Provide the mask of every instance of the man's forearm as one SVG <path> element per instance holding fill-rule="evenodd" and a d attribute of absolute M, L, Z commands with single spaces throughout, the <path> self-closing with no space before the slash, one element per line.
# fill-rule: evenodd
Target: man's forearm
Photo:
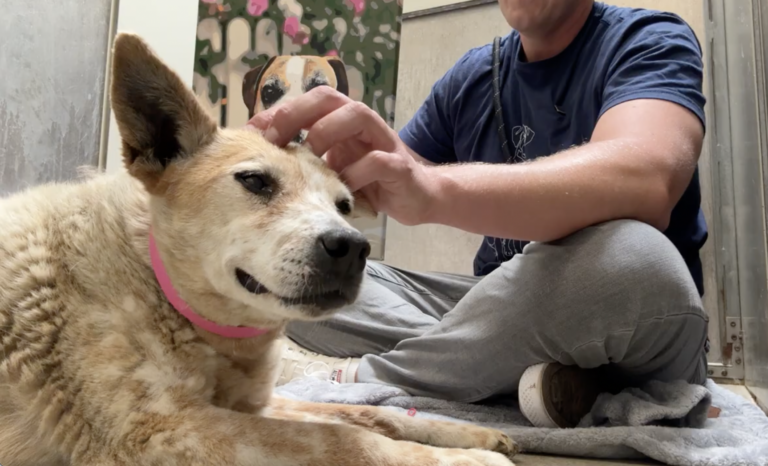
<path fill-rule="evenodd" d="M 484 235 L 535 241 L 549 241 L 561 238 L 588 226 L 610 220 L 626 218 L 642 221 L 662 230 L 666 229 L 672 208 L 682 193 L 672 192 L 673 176 L 691 176 L 695 167 L 664 167 L 672 157 L 648 157 L 647 149 L 629 140 L 590 143 L 563 153 L 524 164 L 506 165 L 471 164 L 430 167 L 430 176 L 434 178 L 435 201 L 425 218 L 425 223 L 437 223 Z"/>

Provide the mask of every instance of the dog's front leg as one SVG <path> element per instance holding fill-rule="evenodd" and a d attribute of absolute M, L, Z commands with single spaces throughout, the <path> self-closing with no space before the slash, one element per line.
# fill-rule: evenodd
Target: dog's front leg
<path fill-rule="evenodd" d="M 518 451 L 518 447 L 514 441 L 500 431 L 472 425 L 415 418 L 377 407 L 303 402 L 282 398 L 274 397 L 270 405 L 270 410 L 267 415 L 280 418 L 296 418 L 296 413 L 304 413 L 311 416 L 361 427 L 392 439 L 416 442 L 444 448 L 452 448 L 481 449 L 499 452 L 509 456 L 515 455 Z"/>
<path fill-rule="evenodd" d="M 512 466 L 509 460 L 500 453 L 477 450 L 441 449 L 409 442 L 399 442 L 367 430 L 341 423 L 303 422 L 300 418 L 280 419 L 255 416 L 216 408 L 199 408 L 172 415 L 136 414 L 126 424 L 119 439 L 108 443 L 117 447 L 105 452 L 119 460 L 117 464 L 137 464 L 159 466 L 215 466 L 226 465 L 249 466 L 450 466 Z M 73 458 L 72 464 L 84 464 L 77 458 Z"/>

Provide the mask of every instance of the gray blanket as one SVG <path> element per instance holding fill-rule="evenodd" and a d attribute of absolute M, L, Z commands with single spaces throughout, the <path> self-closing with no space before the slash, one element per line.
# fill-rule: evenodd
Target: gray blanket
<path fill-rule="evenodd" d="M 290 398 L 319 402 L 383 406 L 424 417 L 472 422 L 500 429 L 515 439 L 524 452 L 598 458 L 627 459 L 650 458 L 674 466 L 768 466 L 768 419 L 761 410 L 737 395 L 710 382 L 704 387 L 680 383 L 651 383 L 641 389 L 631 389 L 614 396 L 601 395 L 591 413 L 583 419 L 579 428 L 559 430 L 533 428 L 520 412 L 515 402 L 476 405 L 413 397 L 396 388 L 365 384 L 336 385 L 314 379 L 301 379 L 279 388 L 276 394 Z M 707 414 L 711 405 L 721 410 L 719 417 L 708 419 Z"/>

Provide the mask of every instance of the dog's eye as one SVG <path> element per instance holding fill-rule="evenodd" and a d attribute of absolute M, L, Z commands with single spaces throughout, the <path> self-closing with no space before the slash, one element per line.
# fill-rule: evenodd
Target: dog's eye
<path fill-rule="evenodd" d="M 319 87 L 324 86 L 328 86 L 328 83 L 324 81 L 320 80 L 311 80 L 307 85 L 305 91 L 308 92 L 313 89 Z"/>
<path fill-rule="evenodd" d="M 270 86 L 263 88 L 263 92 L 266 100 L 274 97 L 277 93 L 277 91 L 274 87 Z"/>
<path fill-rule="evenodd" d="M 258 195 L 271 195 L 274 190 L 274 180 L 267 174 L 255 172 L 241 172 L 236 174 L 235 175 L 235 179 L 244 187 L 251 192 Z"/>
<path fill-rule="evenodd" d="M 277 84 L 270 83 L 262 87 L 261 94 L 261 99 L 263 104 L 265 108 L 268 108 L 275 104 L 282 96 L 283 92 Z"/>
<path fill-rule="evenodd" d="M 349 200 L 345 199 L 337 202 L 336 205 L 337 210 L 343 215 L 349 215 L 351 212 L 351 204 Z"/>

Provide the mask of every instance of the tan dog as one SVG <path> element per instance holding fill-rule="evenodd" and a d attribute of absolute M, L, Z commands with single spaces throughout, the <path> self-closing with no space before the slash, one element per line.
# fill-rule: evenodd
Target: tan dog
<path fill-rule="evenodd" d="M 373 407 L 310 404 L 271 398 L 278 338 L 288 320 L 321 318 L 356 298 L 369 245 L 346 221 L 354 203 L 349 191 L 319 159 L 299 149 L 282 150 L 269 144 L 257 132 L 218 128 L 198 105 L 194 96 L 137 36 L 120 34 L 115 42 L 112 100 L 123 141 L 123 153 L 129 174 L 98 176 L 79 184 L 50 184 L 0 200 L 0 462 L 5 466 L 229 465 L 254 466 L 507 466 L 516 446 L 500 432 L 480 427 L 412 418 Z M 190 318 L 169 303 L 177 298 L 190 305 Z M 210 325 L 256 335 L 224 336 Z M 164 278 L 170 278 L 172 290 L 161 288 Z M 204 324 L 192 325 L 192 316 Z"/>

